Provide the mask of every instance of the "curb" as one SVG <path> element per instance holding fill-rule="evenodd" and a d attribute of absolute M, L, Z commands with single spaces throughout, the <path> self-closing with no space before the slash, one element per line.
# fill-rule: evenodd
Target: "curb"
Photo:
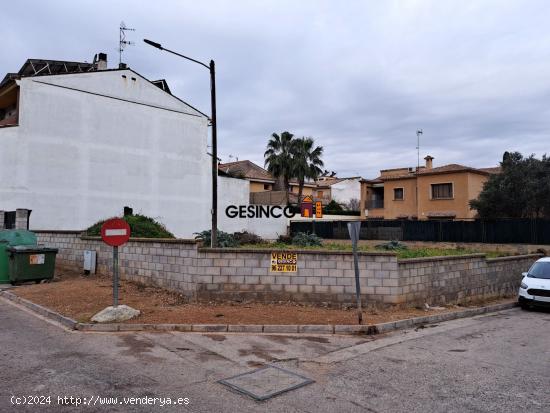
<path fill-rule="evenodd" d="M 21 305 L 34 312 L 42 316 L 57 322 L 68 328 L 72 330 L 76 329 L 78 322 L 74 320 L 64 316 L 56 312 L 44 307 L 22 298 L 16 295 L 4 290 L 0 290 L 0 297 L 4 297 L 8 300 Z"/>
<path fill-rule="evenodd" d="M 70 329 L 85 332 L 135 332 L 146 331 L 167 332 L 171 331 L 204 333 L 209 332 L 291 334 L 336 334 L 359 335 L 373 335 L 408 328 L 463 318 L 510 309 L 517 306 L 516 302 L 498 304 L 475 308 L 470 308 L 460 311 L 432 315 L 370 325 L 239 325 L 217 324 L 143 324 L 113 323 L 107 324 L 81 323 L 6 291 L 0 291 L 0 296 L 19 304 L 36 313 L 60 323 Z"/>

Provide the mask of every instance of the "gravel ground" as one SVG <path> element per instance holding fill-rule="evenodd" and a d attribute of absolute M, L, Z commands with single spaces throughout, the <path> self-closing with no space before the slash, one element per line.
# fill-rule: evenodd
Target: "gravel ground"
<path fill-rule="evenodd" d="M 356 311 L 299 305 L 289 303 L 266 304 L 246 303 L 187 303 L 182 295 L 159 288 L 146 286 L 133 282 L 121 281 L 120 293 L 120 303 L 138 309 L 143 313 L 137 318 L 127 322 L 132 323 L 156 323 L 275 324 L 357 324 Z M 31 301 L 49 308 L 80 322 L 88 322 L 92 316 L 104 308 L 112 304 L 112 281 L 110 277 L 95 275 L 85 277 L 70 269 L 57 268 L 55 281 L 51 283 L 23 285 L 11 290 L 16 294 Z M 363 318 L 366 323 L 372 324 L 434 314 L 456 310 L 456 305 L 443 309 L 429 311 L 413 308 L 403 309 L 392 308 L 384 309 L 369 309 L 364 312 Z M 497 302 L 511 301 L 508 299 Z"/>

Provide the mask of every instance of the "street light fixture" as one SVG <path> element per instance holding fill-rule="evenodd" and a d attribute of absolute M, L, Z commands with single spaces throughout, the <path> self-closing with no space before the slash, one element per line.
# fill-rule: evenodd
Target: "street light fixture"
<path fill-rule="evenodd" d="M 143 39 L 145 43 L 156 48 L 170 53 L 198 64 L 208 69 L 210 73 L 211 91 L 211 114 L 212 136 L 212 206 L 211 215 L 212 219 L 211 230 L 211 247 L 217 247 L 217 178 L 218 174 L 217 139 L 216 105 L 215 74 L 215 64 L 214 60 L 210 60 L 210 64 L 208 65 L 197 60 L 165 48 L 159 43 L 147 39 Z"/>

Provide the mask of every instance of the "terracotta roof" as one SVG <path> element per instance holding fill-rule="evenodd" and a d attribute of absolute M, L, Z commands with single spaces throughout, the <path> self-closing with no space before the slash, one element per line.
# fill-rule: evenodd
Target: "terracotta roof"
<path fill-rule="evenodd" d="M 493 174 L 496 174 L 501 173 L 502 169 L 499 165 L 498 167 L 479 168 L 478 168 L 479 170 Z"/>
<path fill-rule="evenodd" d="M 248 160 L 239 161 L 226 163 L 218 165 L 218 169 L 222 171 L 227 174 L 235 176 L 241 176 L 249 180 L 254 180 L 265 181 L 273 183 L 276 181 L 269 172 L 263 168 Z"/>
<path fill-rule="evenodd" d="M 382 183 L 383 181 L 382 177 L 380 175 L 379 177 L 372 179 L 361 179 L 360 182 L 367 183 Z"/>
<path fill-rule="evenodd" d="M 304 187 L 317 187 L 317 184 L 313 182 L 309 182 L 307 181 L 305 182 L 304 183 Z M 298 181 L 295 179 L 291 179 L 289 182 L 290 185 L 298 185 Z"/>
<path fill-rule="evenodd" d="M 499 167 L 489 168 L 475 168 L 462 165 L 458 164 L 449 164 L 444 166 L 427 169 L 421 169 L 418 173 L 419 176 L 426 175 L 431 175 L 448 173 L 459 172 L 470 172 L 484 174 L 497 173 L 501 172 Z M 390 180 L 415 178 L 417 174 L 413 171 L 406 174 L 387 175 L 376 178 L 376 180 L 383 180 L 381 181 Z"/>
<path fill-rule="evenodd" d="M 333 185 L 344 181 L 347 180 L 357 179 L 361 180 L 363 179 L 359 176 L 355 176 L 353 177 L 346 177 L 342 178 L 332 177 L 327 177 L 327 179 L 321 180 L 317 179 L 319 180 L 316 181 L 317 187 L 328 188 Z"/>

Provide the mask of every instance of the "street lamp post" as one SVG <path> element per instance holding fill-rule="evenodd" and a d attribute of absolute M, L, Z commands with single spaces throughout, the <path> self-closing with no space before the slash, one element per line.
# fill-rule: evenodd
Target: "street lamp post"
<path fill-rule="evenodd" d="M 209 65 L 196 60 L 163 47 L 160 44 L 144 38 L 144 42 L 160 50 L 163 50 L 178 56 L 196 63 L 208 69 L 210 73 L 211 95 L 211 113 L 212 135 L 212 186 L 211 235 L 211 247 L 217 247 L 217 178 L 218 174 L 217 141 L 216 101 L 215 76 L 215 61 L 211 59 Z"/>

